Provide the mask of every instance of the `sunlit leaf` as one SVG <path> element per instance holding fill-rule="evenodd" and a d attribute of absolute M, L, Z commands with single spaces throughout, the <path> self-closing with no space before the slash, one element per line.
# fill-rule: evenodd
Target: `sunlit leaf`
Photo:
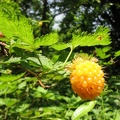
<path fill-rule="evenodd" d="M 3 100 L 5 99 L 0 98 L 0 106 L 5 105 L 6 105 L 5 101 Z"/>
<path fill-rule="evenodd" d="M 36 91 L 41 93 L 46 94 L 47 93 L 47 89 L 46 91 L 43 87 L 38 86 L 40 87 L 37 87 Z"/>
<path fill-rule="evenodd" d="M 16 112 L 21 112 L 28 108 L 30 105 L 31 104 L 26 104 L 28 103 L 20 105 L 19 105 L 17 109 L 16 108 Z"/>
<path fill-rule="evenodd" d="M 95 56 L 99 56 L 102 60 L 103 59 L 110 57 L 110 56 L 111 55 L 106 53 L 108 49 L 103 49 L 105 48 L 101 49 L 103 48 L 96 48 L 96 53 L 97 55 Z"/>
<path fill-rule="evenodd" d="M 55 44 L 57 41 L 58 43 L 58 34 L 56 33 L 49 33 L 51 34 L 46 34 L 46 35 L 36 39 L 34 43 L 34 48 L 36 49 L 40 47 L 41 46 L 49 46 Z"/>
<path fill-rule="evenodd" d="M 19 101 L 17 99 L 5 98 L 4 100 L 5 104 L 7 107 L 11 107 L 13 105 L 17 102 Z"/>
<path fill-rule="evenodd" d="M 18 89 L 21 89 L 25 87 L 26 85 L 26 81 L 21 82 L 18 86 Z"/>
<path fill-rule="evenodd" d="M 66 48 L 70 47 L 70 45 L 65 43 L 59 43 L 52 45 L 52 49 L 53 47 L 54 49 L 59 51 L 62 50 L 66 49 Z"/>
<path fill-rule="evenodd" d="M 73 34 L 72 41 L 71 43 L 75 49 L 77 46 L 89 46 L 104 45 L 109 45 L 111 43 L 109 33 L 110 30 L 106 27 L 98 27 L 98 28 L 94 34 L 88 34 L 87 36 L 86 32 L 84 35 L 84 33 L 80 35 Z"/>
<path fill-rule="evenodd" d="M 87 102 L 78 107 L 75 111 L 72 116 L 72 120 L 77 120 L 81 117 L 83 116 L 90 111 L 91 111 L 94 106 L 95 106 L 96 102 L 97 101 L 89 101 L 91 102 Z"/>
<path fill-rule="evenodd" d="M 118 111 L 116 114 L 115 120 L 120 120 L 120 115 Z"/>
<path fill-rule="evenodd" d="M 36 63 L 36 64 L 41 66 L 41 64 L 42 62 L 42 66 L 43 66 L 50 69 L 52 68 L 53 62 L 48 58 L 40 54 L 38 54 L 39 59 L 35 57 L 28 57 L 27 60 L 31 61 L 35 63 Z M 41 63 L 39 62 L 41 61 Z M 40 58 L 40 61 L 39 60 Z"/>
<path fill-rule="evenodd" d="M 8 60 L 3 61 L 3 65 L 4 64 L 17 63 L 21 61 L 21 57 L 15 57 L 11 56 Z"/>
<path fill-rule="evenodd" d="M 25 73 L 20 73 L 22 74 L 14 75 L 6 75 L 2 74 L 0 77 L 0 81 L 3 82 L 10 82 L 18 79 L 22 77 Z"/>
<path fill-rule="evenodd" d="M 34 41 L 32 28 L 27 19 L 28 18 L 22 17 L 24 16 L 19 16 L 19 19 L 16 15 L 15 17 L 13 13 L 13 17 L 12 15 L 11 19 L 9 19 L 5 16 L 3 12 L 0 11 L 0 31 L 7 37 L 13 39 L 11 38 L 16 38 L 16 37 L 20 39 L 22 40 L 20 41 L 22 41 L 29 44 L 29 45 L 33 45 L 33 43 Z"/>
<path fill-rule="evenodd" d="M 116 52 L 115 53 L 115 57 L 116 57 L 120 56 L 120 50 Z"/>

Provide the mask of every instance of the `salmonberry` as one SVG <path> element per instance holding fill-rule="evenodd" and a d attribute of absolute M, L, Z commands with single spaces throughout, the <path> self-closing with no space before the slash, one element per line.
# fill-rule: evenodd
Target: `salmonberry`
<path fill-rule="evenodd" d="M 95 59 L 91 58 L 93 59 L 86 59 L 79 57 L 74 60 L 73 61 L 73 62 L 69 67 L 71 71 L 70 80 L 72 87 L 73 91 L 79 95 L 82 99 L 91 100 L 95 99 L 96 97 L 100 95 L 100 94 L 103 90 L 105 82 L 104 77 L 104 72 L 102 71 L 102 67 L 97 63 L 96 63 Z"/>

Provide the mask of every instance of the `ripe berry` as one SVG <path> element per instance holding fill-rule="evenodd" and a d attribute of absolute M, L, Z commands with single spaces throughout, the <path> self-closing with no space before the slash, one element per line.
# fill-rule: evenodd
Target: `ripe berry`
<path fill-rule="evenodd" d="M 91 58 L 93 59 L 84 59 L 80 57 L 74 60 L 73 61 L 73 62 L 69 67 L 71 71 L 70 80 L 72 87 L 73 91 L 79 95 L 82 99 L 91 100 L 95 99 L 96 97 L 100 95 L 100 94 L 103 90 L 105 81 L 104 78 L 104 72 L 102 70 L 101 66 L 98 65 L 98 63 L 96 63 L 95 59 Z"/>

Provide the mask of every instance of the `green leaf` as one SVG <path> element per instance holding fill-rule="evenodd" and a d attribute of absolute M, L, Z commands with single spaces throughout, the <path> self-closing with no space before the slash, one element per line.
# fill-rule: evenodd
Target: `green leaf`
<path fill-rule="evenodd" d="M 46 91 L 43 87 L 38 86 L 40 87 L 37 87 L 36 91 L 41 93 L 46 94 L 47 93 L 47 89 Z"/>
<path fill-rule="evenodd" d="M 4 101 L 6 106 L 9 107 L 13 106 L 18 100 L 17 99 L 5 98 Z"/>
<path fill-rule="evenodd" d="M 56 100 L 55 94 L 54 93 L 50 93 L 50 92 L 46 94 L 45 97 L 47 99 L 52 100 Z"/>
<path fill-rule="evenodd" d="M 72 40 L 71 43 L 74 49 L 75 48 L 78 46 L 90 46 L 103 45 L 107 45 L 111 43 L 109 33 L 109 29 L 106 27 L 98 27 L 98 28 L 94 34 L 88 34 L 88 35 L 85 33 L 81 33 L 81 35 L 79 35 L 73 34 Z"/>
<path fill-rule="evenodd" d="M 72 116 L 72 120 L 77 120 L 81 117 L 83 116 L 90 111 L 91 111 L 94 106 L 95 106 L 96 102 L 97 101 L 89 101 L 91 102 L 87 102 L 80 106 L 76 109 Z"/>
<path fill-rule="evenodd" d="M 104 53 L 108 51 L 108 49 L 100 48 L 96 48 L 96 50 L 97 56 L 98 56 L 102 59 L 104 59 L 110 57 L 110 54 L 108 54 Z"/>
<path fill-rule="evenodd" d="M 2 74 L 0 77 L 0 81 L 4 83 L 5 82 L 9 82 L 14 81 L 22 77 L 25 73 L 20 73 L 22 74 L 14 75 L 6 75 Z"/>
<path fill-rule="evenodd" d="M 105 46 L 107 47 L 103 47 L 102 51 L 104 52 L 108 52 L 111 48 L 110 46 Z"/>
<path fill-rule="evenodd" d="M 31 104 L 23 104 L 19 106 L 16 110 L 16 112 L 21 112 L 28 108 L 30 105 Z"/>
<path fill-rule="evenodd" d="M 28 109 L 24 111 L 19 113 L 22 117 L 23 116 L 30 118 L 29 119 L 31 118 L 29 116 L 33 114 L 34 110 L 35 109 Z"/>
<path fill-rule="evenodd" d="M 70 47 L 70 45 L 65 43 L 59 43 L 52 45 L 52 49 L 53 47 L 54 49 L 59 51 L 62 50 L 66 49 L 66 48 Z"/>
<path fill-rule="evenodd" d="M 120 113 L 117 111 L 116 115 L 115 120 L 120 120 Z"/>
<path fill-rule="evenodd" d="M 18 86 L 18 89 L 21 89 L 25 87 L 26 85 L 26 81 L 21 82 Z"/>
<path fill-rule="evenodd" d="M 16 85 L 14 81 L 14 85 L 13 82 L 6 82 L 8 83 L 3 82 L 1 83 L 0 84 L 0 95 L 4 95 L 12 93 L 17 90 L 17 86 L 16 88 L 17 84 Z"/>
<path fill-rule="evenodd" d="M 20 49 L 26 50 L 32 52 L 34 51 L 34 47 L 30 45 L 27 43 L 21 41 L 17 41 L 12 45 L 11 46 L 12 48 L 17 47 L 18 48 L 22 48 Z"/>
<path fill-rule="evenodd" d="M 3 61 L 2 64 L 8 64 L 13 63 L 17 63 L 21 61 L 21 57 L 15 57 L 11 56 L 8 60 Z"/>
<path fill-rule="evenodd" d="M 57 106 L 53 106 L 49 107 L 44 107 L 43 109 L 45 114 L 46 113 L 49 112 L 47 113 L 52 113 L 56 111 L 62 111 L 63 109 L 61 107 Z"/>
<path fill-rule="evenodd" d="M 53 65 L 53 62 L 51 60 L 44 56 L 40 54 L 38 54 L 39 60 L 40 58 L 40 61 L 38 60 L 38 58 L 34 57 L 28 57 L 27 60 L 31 61 L 35 63 L 36 63 L 36 64 L 41 66 L 41 64 L 42 63 L 43 66 L 47 68 L 51 69 Z M 41 61 L 41 62 L 40 64 L 40 62 Z"/>
<path fill-rule="evenodd" d="M 10 46 L 11 47 L 15 47 L 15 46 L 24 49 L 33 51 L 34 49 L 34 45 L 33 47 L 34 40 L 33 31 L 32 27 L 27 18 L 21 15 L 18 11 L 18 9 L 15 9 L 10 6 L 10 11 L 8 7 L 4 8 L 4 6 L 2 7 L 1 3 L 0 6 L 1 6 L 0 13 L 0 31 L 4 34 L 6 39 L 2 39 L 2 41 L 6 41 L 11 44 L 12 43 L 10 43 L 13 38 L 15 41 L 14 46 Z"/>
<path fill-rule="evenodd" d="M 115 57 L 116 57 L 120 56 L 120 50 L 116 52 L 115 53 Z"/>
<path fill-rule="evenodd" d="M 36 49 L 40 47 L 41 46 L 49 46 L 55 44 L 57 41 L 58 43 L 58 34 L 56 33 L 49 33 L 51 34 L 46 34 L 46 35 L 36 39 L 34 43 L 34 48 Z"/>
<path fill-rule="evenodd" d="M 9 69 L 5 69 L 7 70 L 2 69 L 1 71 L 0 69 L 0 73 L 5 74 L 11 74 L 12 71 Z"/>
<path fill-rule="evenodd" d="M 3 100 L 5 99 L 0 98 L 0 106 L 6 105 L 5 101 Z"/>
<path fill-rule="evenodd" d="M 21 40 L 22 41 L 31 45 L 32 45 L 34 41 L 33 37 L 33 33 L 32 28 L 27 19 L 28 18 L 26 18 L 22 16 L 21 15 L 18 19 L 16 16 L 12 16 L 14 17 L 10 19 L 6 18 L 3 12 L 0 12 L 0 31 L 2 31 L 2 32 L 7 38 L 11 38 L 16 37 L 20 38 Z"/>

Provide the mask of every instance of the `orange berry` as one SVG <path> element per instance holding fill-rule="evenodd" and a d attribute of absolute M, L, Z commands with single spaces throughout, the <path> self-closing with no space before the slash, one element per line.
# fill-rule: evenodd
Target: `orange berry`
<path fill-rule="evenodd" d="M 103 91 L 105 82 L 104 77 L 104 72 L 102 71 L 102 67 L 97 63 L 93 61 L 88 59 L 89 60 L 84 59 L 80 57 L 76 59 L 75 59 L 71 65 L 69 67 L 71 71 L 70 80 L 73 91 L 81 97 L 82 99 L 91 100 L 95 99 L 98 95 L 99 96 L 102 91 Z"/>

